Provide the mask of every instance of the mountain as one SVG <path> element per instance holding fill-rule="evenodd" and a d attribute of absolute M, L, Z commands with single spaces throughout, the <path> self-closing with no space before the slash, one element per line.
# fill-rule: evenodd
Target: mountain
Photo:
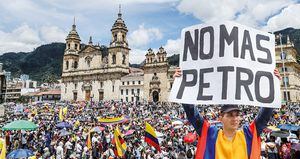
<path fill-rule="evenodd" d="M 0 56 L 0 62 L 3 63 L 3 70 L 12 72 L 12 77 L 18 77 L 22 74 L 28 74 L 31 79 L 41 82 L 47 80 L 44 78 L 52 78 L 59 79 L 61 75 L 62 65 L 63 56 L 65 48 L 65 43 L 52 43 L 50 44 L 43 45 L 30 52 L 26 53 L 22 52 L 17 53 L 9 52 L 11 53 L 6 53 Z"/>
<path fill-rule="evenodd" d="M 65 48 L 65 43 L 52 43 L 50 44 L 43 45 L 37 48 L 33 51 L 28 53 L 22 52 L 17 53 L 13 52 L 5 53 L 0 56 L 0 62 L 3 63 L 3 69 L 12 73 L 12 77 L 18 77 L 22 74 L 28 74 L 31 79 L 41 82 L 45 81 L 49 81 L 49 79 L 59 79 L 61 75 L 62 67 L 63 56 Z M 283 44 L 286 43 L 287 35 L 289 35 L 290 39 L 293 43 L 298 53 L 299 59 L 300 64 L 300 29 L 288 28 L 282 30 L 274 32 L 277 36 L 280 32 L 283 36 L 282 39 Z M 180 55 L 176 54 L 168 57 L 169 64 L 172 65 L 178 66 L 179 62 L 179 56 Z M 142 67 L 145 61 L 141 62 L 143 63 L 137 64 L 130 64 L 131 67 Z M 279 44 L 279 40 L 275 41 Z"/>

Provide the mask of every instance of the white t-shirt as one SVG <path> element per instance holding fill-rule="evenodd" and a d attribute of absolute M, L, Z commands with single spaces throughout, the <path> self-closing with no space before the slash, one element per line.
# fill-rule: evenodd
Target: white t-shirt
<path fill-rule="evenodd" d="M 63 159 L 64 158 L 64 154 L 63 149 L 61 146 L 58 146 L 56 149 L 56 159 Z"/>
<path fill-rule="evenodd" d="M 65 148 L 69 150 L 72 149 L 72 143 L 69 141 L 68 140 L 65 144 Z"/>

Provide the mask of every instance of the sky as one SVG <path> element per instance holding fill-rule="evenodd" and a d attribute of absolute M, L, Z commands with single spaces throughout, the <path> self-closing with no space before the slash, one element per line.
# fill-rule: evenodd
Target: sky
<path fill-rule="evenodd" d="M 204 23 L 209 23 L 217 21 L 229 20 L 261 30 L 271 32 L 291 27 L 298 29 L 300 28 L 300 5 L 299 0 L 191 0 L 86 0 L 0 0 L 0 54 L 8 52 L 30 52 L 40 45 L 55 42 L 65 42 L 65 39 L 71 29 L 75 16 L 75 21 L 82 43 L 88 43 L 89 36 L 92 36 L 93 43 L 108 46 L 111 39 L 111 34 L 110 30 L 117 17 L 119 10 L 119 3 L 121 7 L 122 16 L 128 28 L 128 42 L 131 49 L 130 54 L 130 63 L 139 63 L 143 61 L 149 47 L 156 51 L 163 45 L 169 56 L 180 53 L 180 34 L 182 29 L 189 26 Z"/>

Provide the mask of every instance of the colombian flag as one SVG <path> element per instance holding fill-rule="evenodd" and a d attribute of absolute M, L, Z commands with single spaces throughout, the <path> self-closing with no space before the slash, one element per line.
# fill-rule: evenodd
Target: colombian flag
<path fill-rule="evenodd" d="M 117 127 L 114 132 L 114 138 L 117 151 L 117 156 L 122 157 L 123 157 L 127 148 L 127 146 L 124 139 L 123 140 L 123 136 L 120 131 L 118 127 Z"/>
<path fill-rule="evenodd" d="M 161 151 L 158 140 L 156 135 L 155 130 L 150 124 L 146 122 L 145 125 L 146 125 L 145 128 L 145 142 L 146 142 L 150 145 L 154 147 L 157 151 L 161 152 Z"/>
<path fill-rule="evenodd" d="M 87 139 L 86 144 L 88 148 L 88 149 L 92 149 L 91 135 L 91 133 L 89 130 Z"/>
<path fill-rule="evenodd" d="M 59 113 L 59 120 L 62 121 L 64 120 L 63 112 L 63 108 L 60 108 Z"/>
<path fill-rule="evenodd" d="M 5 159 L 6 157 L 6 143 L 5 139 L 2 139 L 1 137 L 0 142 L 0 151 L 1 149 L 0 159 Z"/>

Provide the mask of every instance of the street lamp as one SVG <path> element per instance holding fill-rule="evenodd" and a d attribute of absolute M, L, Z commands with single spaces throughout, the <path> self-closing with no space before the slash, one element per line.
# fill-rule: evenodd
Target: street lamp
<path fill-rule="evenodd" d="M 287 91 L 287 82 L 285 68 L 285 64 L 286 54 L 287 53 L 283 52 L 282 39 L 282 34 L 279 34 L 280 41 L 280 45 L 281 51 L 280 56 L 282 61 L 283 73 L 284 91 L 283 90 L 284 94 L 284 95 L 286 99 L 286 104 L 288 100 Z"/>

